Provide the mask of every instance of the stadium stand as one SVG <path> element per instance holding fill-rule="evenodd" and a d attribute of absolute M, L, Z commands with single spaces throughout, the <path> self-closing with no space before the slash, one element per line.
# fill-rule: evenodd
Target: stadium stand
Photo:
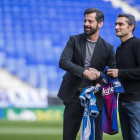
<path fill-rule="evenodd" d="M 100 32 L 100 35 L 116 47 L 120 44 L 120 40 L 115 36 L 114 24 L 118 13 L 122 13 L 121 8 L 114 8 L 110 2 L 106 2 L 102 0 L 44 0 L 4 0 L 0 2 L 0 57 L 1 67 L 6 70 L 11 74 L 17 77 L 24 82 L 35 88 L 44 88 L 48 90 L 49 96 L 56 96 L 58 90 L 62 79 L 62 77 L 65 72 L 58 67 L 58 62 L 62 51 L 70 35 L 78 34 L 83 32 L 83 20 L 84 18 L 83 13 L 85 9 L 91 7 L 95 7 L 100 9 L 104 12 L 105 16 L 105 21 L 103 26 Z M 128 0 L 127 2 L 133 5 L 134 7 L 135 3 L 139 8 L 140 4 L 137 0 Z M 136 36 L 140 37 L 139 32 L 140 26 L 137 26 L 135 33 Z M 140 25 L 140 22 L 137 23 Z"/>
<path fill-rule="evenodd" d="M 140 1 L 138 0 L 124 0 L 122 1 L 126 1 L 130 6 L 135 7 L 140 11 Z"/>
<path fill-rule="evenodd" d="M 10 107 L 15 108 L 44 108 L 48 107 L 48 97 L 47 99 L 48 94 L 47 90 L 41 89 L 37 89 L 32 87 L 26 83 L 23 82 L 19 79 L 16 76 L 12 75 L 3 69 L 0 69 L 0 108 L 6 108 Z"/>

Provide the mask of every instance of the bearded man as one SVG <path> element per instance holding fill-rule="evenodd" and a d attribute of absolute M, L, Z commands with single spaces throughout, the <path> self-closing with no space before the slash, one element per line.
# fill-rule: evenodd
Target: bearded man
<path fill-rule="evenodd" d="M 63 77 L 63 80 L 59 90 L 58 96 L 63 102 L 65 106 L 64 114 L 63 133 L 63 140 L 76 140 L 77 133 L 78 133 L 83 115 L 84 108 L 81 104 L 79 97 L 84 88 L 88 87 L 89 86 L 95 86 L 95 89 L 96 88 L 101 85 L 100 84 L 101 78 L 101 74 L 105 67 L 108 66 L 111 68 L 116 68 L 114 49 L 112 45 L 111 45 L 102 38 L 99 35 L 99 31 L 103 24 L 104 19 L 104 15 L 103 12 L 98 9 L 92 8 L 90 8 L 85 10 L 84 15 L 84 33 L 82 34 L 71 36 L 70 37 L 64 49 L 60 58 L 59 65 L 59 67 L 66 71 L 66 73 Z M 97 118 L 96 117 L 95 132 L 95 140 L 102 140 L 102 136 L 103 134 L 100 128 L 101 119 L 102 113 L 102 95 L 101 91 L 99 92 L 96 90 L 96 95 L 97 105 L 99 110 L 99 114 Z"/>

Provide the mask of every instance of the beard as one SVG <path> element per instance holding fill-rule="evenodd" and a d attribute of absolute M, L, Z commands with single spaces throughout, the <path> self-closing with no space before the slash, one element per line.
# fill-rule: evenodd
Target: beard
<path fill-rule="evenodd" d="M 90 36 L 96 33 L 98 29 L 98 24 L 95 28 L 93 27 L 94 28 L 85 26 L 84 25 L 84 32 L 86 36 Z M 91 30 L 87 31 L 85 29 L 89 29 Z"/>

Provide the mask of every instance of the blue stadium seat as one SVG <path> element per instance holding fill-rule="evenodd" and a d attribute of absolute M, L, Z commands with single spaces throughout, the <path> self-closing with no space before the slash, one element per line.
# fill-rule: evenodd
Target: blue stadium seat
<path fill-rule="evenodd" d="M 100 35 L 112 44 L 115 48 L 120 44 L 120 40 L 116 37 L 115 32 L 115 23 L 118 13 L 122 13 L 122 9 L 112 7 L 111 2 L 106 2 L 102 0 L 52 0 L 54 1 L 48 0 L 1 0 L 0 3 L 1 10 L 0 23 L 0 54 L 2 59 L 1 66 L 7 69 L 10 73 L 15 75 L 23 81 L 29 84 L 34 87 L 41 88 L 46 88 L 50 91 L 58 91 L 59 87 L 62 80 L 62 77 L 65 72 L 58 67 L 59 60 L 61 53 L 65 46 L 70 35 L 78 34 L 83 32 L 84 12 L 85 8 L 94 7 L 101 9 L 105 15 L 105 21 L 103 26 L 100 32 Z M 136 0 L 126 0 L 130 4 L 140 9 L 140 2 Z M 134 35 L 140 37 L 139 31 L 140 29 L 140 22 L 138 22 Z"/>

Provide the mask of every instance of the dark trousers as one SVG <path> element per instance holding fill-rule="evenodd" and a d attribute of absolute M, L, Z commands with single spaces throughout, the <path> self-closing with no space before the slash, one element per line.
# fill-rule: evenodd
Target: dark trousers
<path fill-rule="evenodd" d="M 121 128 L 122 132 L 123 140 L 140 140 L 140 101 L 136 101 L 124 102 L 119 101 L 119 113 Z"/>
<path fill-rule="evenodd" d="M 81 106 L 81 103 L 79 97 L 80 94 L 77 93 L 73 99 L 70 104 L 65 104 L 64 116 L 63 129 L 63 140 L 76 140 L 76 138 L 78 131 L 79 131 L 82 119 L 84 110 L 84 108 L 85 107 Z M 101 118 L 102 114 L 101 116 L 101 112 L 100 110 L 98 117 L 96 118 L 95 131 L 95 140 L 102 140 L 102 137 L 103 133 L 100 128 Z"/>

